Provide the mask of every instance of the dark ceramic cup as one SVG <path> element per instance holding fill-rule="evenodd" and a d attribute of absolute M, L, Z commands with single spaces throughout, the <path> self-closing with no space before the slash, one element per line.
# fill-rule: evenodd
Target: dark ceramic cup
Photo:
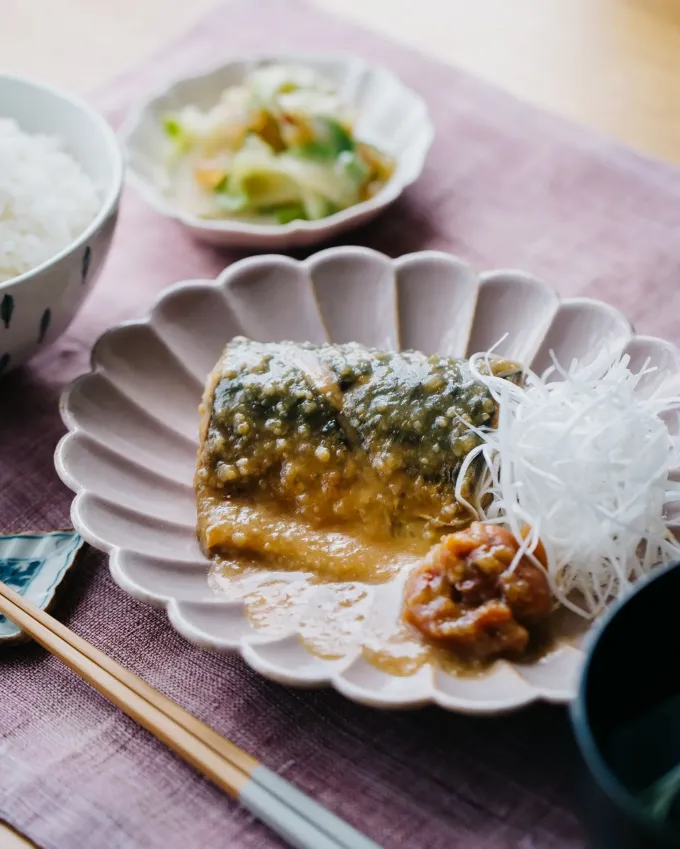
<path fill-rule="evenodd" d="M 680 763 L 680 562 L 676 562 L 655 573 L 639 585 L 633 594 L 610 610 L 596 628 L 586 647 L 587 656 L 577 696 L 571 707 L 572 724 L 586 768 L 582 785 L 582 811 L 593 849 L 666 849 L 680 846 L 680 795 L 665 815 L 653 815 L 645 791 Z"/>

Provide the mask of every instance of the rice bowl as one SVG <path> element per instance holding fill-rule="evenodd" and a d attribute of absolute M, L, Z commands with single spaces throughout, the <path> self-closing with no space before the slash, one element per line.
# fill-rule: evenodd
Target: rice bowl
<path fill-rule="evenodd" d="M 116 225 L 123 178 L 123 159 L 116 135 L 104 118 L 82 101 L 35 81 L 0 73 L 0 117 L 2 121 L 0 167 L 0 374 L 25 362 L 64 332 L 99 276 L 110 247 Z M 5 157 L 8 136 L 13 153 Z"/>

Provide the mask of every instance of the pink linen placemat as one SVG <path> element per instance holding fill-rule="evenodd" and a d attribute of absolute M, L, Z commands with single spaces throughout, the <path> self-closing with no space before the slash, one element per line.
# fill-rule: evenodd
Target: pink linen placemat
<path fill-rule="evenodd" d="M 97 102 L 117 125 L 134 99 L 168 78 L 214 64 L 236 52 L 267 49 L 348 50 L 392 68 L 428 100 L 438 135 L 422 178 L 389 213 L 349 239 L 395 255 L 424 248 L 452 250 L 482 268 L 515 266 L 543 276 L 565 295 L 586 294 L 610 300 L 634 319 L 639 330 L 680 340 L 680 173 L 526 106 L 476 80 L 292 0 L 236 0 L 218 10 L 178 42 L 102 92 Z M 331 691 L 292 691 L 264 681 L 238 660 L 195 649 L 170 629 L 164 613 L 130 599 L 111 582 L 103 556 L 91 550 L 72 574 L 56 613 L 71 627 L 389 849 L 579 849 L 585 845 L 574 804 L 576 755 L 564 710 L 541 706 L 504 718 L 472 719 L 431 709 L 406 713 L 381 713 L 349 703 Z M 276 847 L 279 841 L 41 649 L 31 646 L 0 654 L 0 816 L 48 849 Z M 89 348 L 102 330 L 123 319 L 142 315 L 162 288 L 180 279 L 213 276 L 236 256 L 197 245 L 127 191 L 114 248 L 105 275 L 69 332 L 37 361 L 0 382 L 0 531 L 64 527 L 71 498 L 52 470 L 52 451 L 63 430 L 57 412 L 59 392 L 68 379 L 87 368 Z"/>

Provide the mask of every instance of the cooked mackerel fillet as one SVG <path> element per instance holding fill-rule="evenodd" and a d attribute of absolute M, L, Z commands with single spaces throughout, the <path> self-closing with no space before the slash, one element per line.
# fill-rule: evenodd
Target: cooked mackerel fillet
<path fill-rule="evenodd" d="M 201 408 L 200 444 L 195 482 L 198 510 L 198 537 L 207 556 L 251 556 L 253 563 L 280 568 L 302 568 L 329 579 L 379 579 L 390 573 L 397 555 L 422 553 L 443 533 L 468 525 L 472 517 L 455 499 L 454 486 L 465 457 L 480 441 L 468 426 L 492 426 L 497 406 L 485 387 L 473 378 L 467 361 L 413 352 L 380 352 L 357 344 L 329 345 L 257 342 L 237 337 L 228 344 L 207 381 Z M 477 469 L 473 463 L 466 473 L 463 495 L 473 484 Z M 518 367 L 505 363 L 493 367 L 495 373 L 515 373 Z"/>

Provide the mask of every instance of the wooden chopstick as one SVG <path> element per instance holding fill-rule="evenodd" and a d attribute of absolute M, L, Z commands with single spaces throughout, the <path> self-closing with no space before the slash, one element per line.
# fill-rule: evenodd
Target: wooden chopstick
<path fill-rule="evenodd" d="M 297 849 L 381 849 L 375 843 L 261 764 L 241 749 L 185 710 L 0 581 L 0 612 L 151 733 L 253 813 Z"/>

